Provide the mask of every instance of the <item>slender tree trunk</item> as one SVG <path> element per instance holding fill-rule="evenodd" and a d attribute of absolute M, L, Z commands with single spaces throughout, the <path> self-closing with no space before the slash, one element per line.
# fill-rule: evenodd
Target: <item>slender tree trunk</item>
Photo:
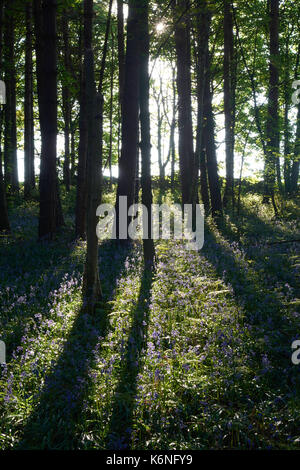
<path fill-rule="evenodd" d="M 290 190 L 291 194 L 296 194 L 298 189 L 299 170 L 300 162 L 300 104 L 298 104 L 297 116 L 296 131 L 293 160 L 291 167 L 290 176 Z M 295 72 L 295 80 L 299 79 L 298 78 L 298 72 L 300 56 L 300 45 L 299 43 L 297 54 Z"/>
<path fill-rule="evenodd" d="M 176 71 L 174 65 L 172 68 L 172 89 L 173 93 L 172 112 L 172 118 L 170 130 L 170 142 L 169 146 L 170 150 L 169 151 L 171 159 L 171 188 L 173 191 L 175 184 L 175 158 L 176 154 L 175 143 L 176 118 L 176 107 L 177 109 L 176 102 Z"/>
<path fill-rule="evenodd" d="M 98 258 L 98 241 L 96 233 L 96 228 L 97 222 L 96 211 L 101 199 L 102 171 L 102 144 L 101 140 L 103 99 L 101 95 L 96 92 L 93 52 L 92 47 L 85 50 L 85 69 L 86 85 L 87 113 L 89 117 L 88 124 L 87 174 L 88 187 L 87 208 L 87 250 L 83 283 L 83 295 L 86 308 L 89 313 L 94 313 L 95 303 L 101 299 L 102 295 L 99 275 Z M 86 45 L 92 45 L 93 17 L 93 0 L 84 0 L 85 15 L 87 20 L 86 27 Z"/>
<path fill-rule="evenodd" d="M 186 204 L 191 203 L 191 183 L 193 179 L 193 162 L 194 158 L 193 149 L 192 107 L 191 102 L 191 56 L 190 33 L 190 25 L 189 10 L 190 4 L 189 0 L 177 0 L 176 4 L 179 12 L 182 16 L 181 20 L 176 24 L 175 31 L 175 40 L 177 59 L 177 80 L 178 102 L 178 119 L 179 141 L 179 157 L 182 195 L 182 204 Z"/>
<path fill-rule="evenodd" d="M 222 204 L 220 186 L 218 172 L 216 152 L 214 130 L 215 127 L 214 120 L 212 102 L 212 92 L 210 86 L 211 82 L 210 61 L 209 49 L 207 47 L 206 62 L 206 75 L 205 80 L 204 103 L 203 115 L 205 124 L 203 130 L 203 143 L 205 147 L 206 160 L 207 164 L 207 170 L 209 185 L 211 205 L 212 215 L 217 216 L 221 214 L 222 210 Z"/>
<path fill-rule="evenodd" d="M 111 61 L 110 80 L 110 104 L 109 119 L 110 127 L 109 148 L 109 152 L 108 159 L 110 178 L 110 188 L 112 188 L 112 165 L 113 143 L 113 118 L 114 96 L 114 37 L 112 33 L 112 57 Z"/>
<path fill-rule="evenodd" d="M 85 239 L 86 235 L 86 218 L 87 196 L 86 173 L 87 152 L 88 142 L 88 118 L 86 104 L 87 99 L 86 94 L 86 85 L 85 68 L 82 64 L 80 87 L 80 104 L 79 127 L 79 139 L 78 158 L 77 181 L 76 206 L 75 227 L 75 237 Z M 84 8 L 84 32 L 83 47 L 84 51 L 91 48 L 92 41 L 91 34 L 91 26 L 93 18 L 90 9 Z"/>
<path fill-rule="evenodd" d="M 270 198 L 274 201 L 274 188 L 276 173 L 279 186 L 281 186 L 281 182 L 279 160 L 279 144 L 280 140 L 279 125 L 279 113 L 278 109 L 279 91 L 279 72 L 278 68 L 279 60 L 279 0 L 270 0 L 270 25 L 269 29 L 270 53 L 269 78 L 268 114 L 267 119 L 266 133 L 267 139 L 267 151 L 264 174 L 265 187 L 264 202 L 268 203 Z"/>
<path fill-rule="evenodd" d="M 226 182 L 223 202 L 225 206 L 230 199 L 233 208 L 234 206 L 234 125 L 235 121 L 234 112 L 234 96 L 235 92 L 233 72 L 234 55 L 233 17 L 232 19 L 231 0 L 224 0 L 224 65 L 223 69 L 224 85 L 224 104 L 225 126 L 226 163 Z"/>
<path fill-rule="evenodd" d="M 76 127 L 75 123 L 72 118 L 72 112 L 71 114 L 70 130 L 71 136 L 71 143 L 70 160 L 71 168 L 70 172 L 71 176 L 71 184 L 74 184 L 75 168 L 75 143 Z"/>
<path fill-rule="evenodd" d="M 96 228 L 97 222 L 96 211 L 101 199 L 101 156 L 99 151 L 100 147 L 100 130 L 99 120 L 101 119 L 102 103 L 101 104 L 102 97 L 96 93 L 96 88 L 94 76 L 93 50 L 89 49 L 85 53 L 86 80 L 87 100 L 87 110 L 90 117 L 88 124 L 88 141 L 87 164 L 88 197 L 87 200 L 87 250 L 84 274 L 83 287 L 83 291 L 84 301 L 88 312 L 93 314 L 95 305 L 102 297 L 101 285 L 100 283 L 98 261 L 98 239 L 96 233 Z M 91 4 L 90 0 L 86 0 L 86 3 Z"/>
<path fill-rule="evenodd" d="M 206 215 L 209 210 L 209 197 L 207 175 L 207 170 L 206 157 L 203 140 L 203 125 L 204 103 L 204 99 L 206 63 L 206 59 L 208 48 L 209 24 L 209 16 L 208 16 L 206 0 L 198 0 L 197 5 L 196 28 L 198 41 L 197 44 L 197 68 L 196 72 L 197 82 L 197 125 L 196 148 L 196 165 L 197 177 L 198 175 L 198 167 L 200 170 L 200 189 L 202 202 L 204 205 Z M 198 188 L 197 179 L 194 184 L 195 184 L 194 192 L 198 194 Z"/>
<path fill-rule="evenodd" d="M 63 104 L 64 126 L 64 131 L 65 153 L 64 158 L 63 169 L 64 183 L 67 191 L 70 191 L 70 184 L 71 180 L 70 169 L 70 130 L 71 112 L 69 84 L 63 84 L 62 91 Z M 70 53 L 69 36 L 69 32 L 67 16 L 67 11 L 63 9 L 62 20 L 62 28 L 64 48 L 64 64 L 67 76 L 70 72 Z"/>
<path fill-rule="evenodd" d="M 160 188 L 164 188 L 163 187 L 165 180 L 165 169 L 163 164 L 162 147 L 162 125 L 163 117 L 161 111 L 160 101 L 160 97 L 159 95 L 155 97 L 156 101 L 157 109 L 157 150 L 158 154 L 159 176 L 159 180 Z"/>
<path fill-rule="evenodd" d="M 28 3 L 26 6 L 26 31 L 25 54 L 25 92 L 24 115 L 24 194 L 25 198 L 29 197 L 35 186 L 34 154 L 34 127 L 33 104 L 33 70 L 32 51 L 33 47 L 32 32 L 32 23 L 33 19 L 32 10 L 32 4 Z"/>
<path fill-rule="evenodd" d="M 2 135 L 3 115 L 3 111 L 0 107 L 0 232 L 5 231 L 10 232 L 10 226 L 8 216 L 6 196 L 3 174 L 2 165 Z M 3 41 L 3 13 L 4 1 L 0 0 L 0 62 L 2 62 L 2 55 L 3 49 L 2 45 Z M 0 77 L 2 80 L 2 75 L 0 70 Z"/>
<path fill-rule="evenodd" d="M 142 177 L 141 179 L 142 191 L 142 203 L 147 208 L 148 214 L 148 230 L 151 231 L 152 209 L 151 171 L 151 148 L 150 125 L 149 98 L 149 36 L 148 13 L 148 0 L 140 0 L 141 16 L 140 14 L 141 37 L 141 61 L 140 65 L 141 69 L 140 74 L 140 97 L 139 95 L 140 108 L 141 142 Z M 144 261 L 146 268 L 152 268 L 154 261 L 155 254 L 154 247 L 154 243 L 152 238 L 148 233 L 148 237 L 143 240 Z"/>
<path fill-rule="evenodd" d="M 124 67 L 125 69 L 125 60 L 124 25 L 124 19 L 123 4 L 123 0 L 117 0 L 117 15 L 118 37 L 118 50 L 119 72 L 119 99 L 120 105 L 122 108 L 123 94 L 124 82 L 125 72 Z"/>
<path fill-rule="evenodd" d="M 292 166 L 291 171 L 291 193 L 296 194 L 298 189 L 299 172 L 300 158 L 300 104 L 298 104 L 297 121 L 296 135 L 295 140 L 294 153 L 294 157 Z"/>
<path fill-rule="evenodd" d="M 10 226 L 8 216 L 7 205 L 5 189 L 3 176 L 2 165 L 2 149 L 1 145 L 2 129 L 2 119 L 3 113 L 1 108 L 0 113 L 0 232 L 5 231 L 9 232 L 10 230 Z"/>
<path fill-rule="evenodd" d="M 52 239 L 56 230 L 57 222 L 57 198 L 56 151 L 57 127 L 57 66 L 56 47 L 57 43 L 56 32 L 56 19 L 57 7 L 56 0 L 43 0 L 42 9 L 37 8 L 35 13 L 43 15 L 36 18 L 36 23 L 39 35 L 36 40 L 41 42 L 37 47 L 38 77 L 40 118 L 41 140 L 40 190 L 39 236 L 40 239 Z"/>
<path fill-rule="evenodd" d="M 122 111 L 122 147 L 119 162 L 119 177 L 117 190 L 116 209 L 116 228 L 117 238 L 119 238 L 119 196 L 127 196 L 128 207 L 132 205 L 134 201 L 137 152 L 138 137 L 139 107 L 139 42 L 138 38 L 139 18 L 139 0 L 130 0 L 127 24 L 127 43 L 125 67 L 124 88 Z M 127 228 L 129 221 L 127 217 Z"/>
<path fill-rule="evenodd" d="M 5 109 L 5 131 L 4 154 L 5 178 L 5 186 L 10 186 L 12 192 L 19 191 L 17 153 L 17 141 L 16 118 L 16 78 L 15 55 L 15 25 L 14 14 L 15 0 L 10 0 L 5 3 L 4 37 L 4 60 L 5 78 L 7 99 Z"/>
<path fill-rule="evenodd" d="M 135 184 L 135 191 L 134 202 L 136 205 L 139 201 L 140 185 L 140 147 L 138 144 L 137 149 L 137 156 L 136 165 Z"/>
<path fill-rule="evenodd" d="M 289 109 L 291 96 L 290 89 L 290 67 L 289 46 L 290 48 L 289 39 L 289 33 L 286 39 L 285 47 L 284 70 L 284 120 L 283 124 L 284 128 L 284 182 L 285 194 L 289 194 L 290 190 L 291 182 L 291 128 L 289 120 Z"/>

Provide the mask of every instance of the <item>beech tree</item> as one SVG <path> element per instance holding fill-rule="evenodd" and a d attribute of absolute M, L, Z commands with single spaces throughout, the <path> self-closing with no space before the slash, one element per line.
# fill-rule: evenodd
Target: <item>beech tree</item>
<path fill-rule="evenodd" d="M 34 118 L 33 114 L 34 110 L 33 95 L 33 61 L 32 57 L 33 47 L 33 27 L 32 29 L 33 18 L 32 3 L 28 2 L 25 7 L 26 9 L 26 32 L 25 55 L 25 88 L 24 111 L 24 196 L 28 198 L 35 187 L 35 174 L 34 161 L 35 157 L 34 140 Z"/>
<path fill-rule="evenodd" d="M 56 0 L 43 0 L 41 4 L 40 0 L 35 0 L 36 47 L 38 77 L 39 113 L 41 136 L 41 151 L 40 182 L 39 186 L 40 194 L 39 235 L 39 239 L 52 239 L 56 230 L 57 224 L 57 204 L 58 200 L 57 187 L 56 163 L 57 125 L 57 54 L 56 50 L 57 38 L 56 22 L 57 6 Z"/>

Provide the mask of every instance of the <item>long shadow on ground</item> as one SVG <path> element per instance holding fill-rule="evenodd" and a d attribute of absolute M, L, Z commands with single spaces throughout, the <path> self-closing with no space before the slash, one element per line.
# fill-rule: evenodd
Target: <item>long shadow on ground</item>
<path fill-rule="evenodd" d="M 138 302 L 133 312 L 133 321 L 129 335 L 126 355 L 114 397 L 113 408 L 107 440 L 107 449 L 123 449 L 130 448 L 132 430 L 133 414 L 136 400 L 137 390 L 137 377 L 142 368 L 143 362 L 143 349 L 146 345 L 149 317 L 149 309 L 150 295 L 152 284 L 152 274 L 150 270 L 145 269 L 142 278 Z"/>
<path fill-rule="evenodd" d="M 15 242 L 7 246 L 0 245 L 0 290 L 2 290 L 2 299 L 0 296 L 0 329 L 1 339 L 6 342 L 8 360 L 13 351 L 19 344 L 28 320 L 33 316 L 33 312 L 38 309 L 38 313 L 44 313 L 41 303 L 46 299 L 50 302 L 49 296 L 50 292 L 57 290 L 61 284 L 66 272 L 72 273 L 73 269 L 78 271 L 78 263 L 72 261 L 71 256 L 74 249 L 74 243 L 70 234 L 60 234 L 56 240 L 50 243 L 38 243 L 36 238 L 28 240 Z"/>
<path fill-rule="evenodd" d="M 14 448 L 21 449 L 59 449 L 70 450 L 78 448 L 78 428 L 82 420 L 81 415 L 84 403 L 84 399 L 91 385 L 92 378 L 90 373 L 94 362 L 99 341 L 104 338 L 108 330 L 109 305 L 104 301 L 97 310 L 97 314 L 92 317 L 80 311 L 77 316 L 63 350 L 51 373 L 45 379 L 45 385 L 40 397 L 38 406 L 31 414 L 20 439 Z M 109 299 L 113 292 L 118 278 L 123 269 L 125 259 L 129 253 L 130 247 L 120 247 L 111 241 L 101 246 L 101 269 L 105 276 L 104 290 L 106 299 Z"/>
<path fill-rule="evenodd" d="M 292 336 L 286 329 L 287 321 L 286 314 L 287 308 L 279 292 L 274 288 L 274 284 L 270 282 L 266 270 L 270 259 L 265 259 L 264 252 L 260 254 L 259 247 L 250 250 L 245 253 L 247 263 L 242 263 L 235 255 L 235 251 L 240 249 L 222 241 L 207 227 L 204 247 L 201 252 L 215 268 L 218 275 L 232 286 L 236 301 L 243 311 L 247 324 L 252 325 L 260 331 L 259 335 L 265 335 L 266 341 L 261 352 L 275 362 L 277 366 L 285 370 L 285 376 L 274 369 L 274 386 L 281 387 L 284 383 L 294 389 L 294 370 L 290 358 Z M 219 227 L 219 233 L 228 237 L 228 231 L 224 231 Z"/>

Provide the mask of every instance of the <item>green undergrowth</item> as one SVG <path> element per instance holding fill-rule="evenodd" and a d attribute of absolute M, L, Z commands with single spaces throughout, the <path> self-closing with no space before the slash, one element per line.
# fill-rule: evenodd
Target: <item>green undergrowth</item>
<path fill-rule="evenodd" d="M 271 207 L 262 206 L 259 194 L 243 195 L 240 217 L 227 212 L 221 221 L 206 220 L 204 248 L 198 252 L 187 250 L 182 242 L 161 240 L 156 243 L 157 263 L 154 273 L 144 271 L 140 241 L 124 248 L 109 240 L 99 246 L 99 264 L 105 299 L 97 305 L 95 316 L 87 316 L 82 309 L 81 293 L 85 243 L 73 240 L 72 195 L 62 195 L 67 225 L 51 244 L 36 243 L 38 207 L 36 203 L 19 205 L 12 213 L 13 237 L 1 240 L 0 337 L 7 345 L 7 365 L 2 367 L 0 382 L 0 449 L 298 449 L 300 441 L 299 425 L 300 415 L 299 391 L 300 367 L 291 362 L 293 340 L 300 338 L 299 286 L 299 243 L 294 241 L 299 235 L 299 208 L 294 201 L 282 201 L 282 217 L 274 219 Z M 106 202 L 114 200 L 111 193 Z"/>

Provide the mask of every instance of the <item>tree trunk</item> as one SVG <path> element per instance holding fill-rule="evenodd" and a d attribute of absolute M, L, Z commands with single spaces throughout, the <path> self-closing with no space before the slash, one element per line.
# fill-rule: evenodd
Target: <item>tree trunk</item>
<path fill-rule="evenodd" d="M 87 250 L 83 283 L 83 295 L 86 308 L 89 313 L 93 313 L 96 302 L 100 300 L 102 296 L 98 264 L 98 241 L 96 233 L 97 218 L 96 211 L 101 199 L 102 170 L 102 137 L 101 133 L 102 127 L 103 99 L 101 95 L 96 92 L 96 87 L 94 73 L 94 66 L 93 51 L 91 47 L 85 50 L 85 61 L 86 95 L 87 100 L 86 105 L 87 115 L 89 116 L 88 125 L 87 171 L 87 186 L 88 190 L 87 199 Z M 92 45 L 93 18 L 93 0 L 84 0 L 84 4 L 86 19 L 86 45 Z"/>
<path fill-rule="evenodd" d="M 122 108 L 124 82 L 124 80 L 125 70 L 124 72 L 125 62 L 124 37 L 124 19 L 123 4 L 123 0 L 117 0 L 117 16 L 118 38 L 118 50 L 119 72 L 119 97 L 120 107 Z"/>
<path fill-rule="evenodd" d="M 64 123 L 64 135 L 65 151 L 63 167 L 63 176 L 65 186 L 67 191 L 70 191 L 70 184 L 71 180 L 70 169 L 70 129 L 71 113 L 70 96 L 69 85 L 63 83 L 62 88 L 63 107 Z M 63 9 L 62 18 L 62 28 L 64 48 L 64 62 L 65 70 L 67 77 L 70 73 L 70 54 L 69 37 L 69 33 L 67 17 L 67 11 Z"/>
<path fill-rule="evenodd" d="M 205 80 L 204 103 L 203 111 L 204 115 L 203 142 L 205 149 L 210 195 L 212 215 L 217 216 L 221 214 L 222 210 L 222 204 L 220 186 L 218 172 L 216 152 L 214 130 L 215 125 L 214 120 L 212 104 L 212 92 L 210 86 L 211 82 L 210 61 L 209 51 L 207 47 L 206 62 L 206 75 Z"/>
<path fill-rule="evenodd" d="M 3 111 L 4 110 L 0 109 L 0 232 L 5 231 L 10 232 L 10 226 L 8 216 L 7 206 L 6 195 L 3 176 L 2 163 L 2 144 L 1 146 L 2 138 Z M 3 13 L 4 1 L 0 0 L 0 62 L 2 62 L 2 53 L 3 49 L 2 45 L 3 39 Z M 0 72 L 0 77 L 2 80 L 1 70 Z"/>
<path fill-rule="evenodd" d="M 7 205 L 5 189 L 3 177 L 2 164 L 2 150 L 1 146 L 2 126 L 2 118 L 3 114 L 1 109 L 0 112 L 0 232 L 3 231 L 9 232 L 10 230 L 10 226 L 8 216 Z"/>
<path fill-rule="evenodd" d="M 172 119 L 170 129 L 170 136 L 169 153 L 171 160 L 171 188 L 173 191 L 175 184 L 175 155 L 176 157 L 175 140 L 176 118 L 176 107 L 177 109 L 176 102 L 176 71 L 174 65 L 172 68 L 172 89 L 173 93 L 172 112 Z"/>
<path fill-rule="evenodd" d="M 114 129 L 113 122 L 113 118 L 114 96 L 114 37 L 112 33 L 112 56 L 111 60 L 110 81 L 110 99 L 109 122 L 110 128 L 109 147 L 109 151 L 108 160 L 110 177 L 109 181 L 110 189 L 112 188 L 112 165 L 113 143 L 113 133 Z"/>
<path fill-rule="evenodd" d="M 140 110 L 141 138 L 141 150 L 142 172 L 141 182 L 142 190 L 142 204 L 147 208 L 148 214 L 148 231 L 151 231 L 152 209 L 151 171 L 151 147 L 150 124 L 149 99 L 149 36 L 148 13 L 148 0 L 140 0 L 141 51 L 140 58 L 140 96 L 139 94 Z M 143 241 L 144 262 L 147 269 L 152 268 L 154 261 L 155 253 L 153 240 L 149 232 L 148 235 Z"/>
<path fill-rule="evenodd" d="M 279 186 L 281 186 L 281 182 L 279 162 L 279 146 L 280 140 L 278 102 L 279 98 L 279 72 L 278 68 L 279 60 L 279 0 L 270 0 L 270 18 L 269 37 L 270 45 L 269 84 L 268 107 L 268 112 L 266 129 L 267 145 L 267 152 L 265 164 L 264 175 L 265 188 L 264 195 L 264 202 L 269 202 L 270 197 L 274 202 L 274 189 L 276 173 Z"/>
<path fill-rule="evenodd" d="M 138 139 L 139 105 L 139 42 L 138 38 L 139 4 L 139 0 L 130 0 L 127 25 L 127 44 L 125 66 L 124 88 L 122 112 L 122 147 L 119 162 L 119 177 L 117 190 L 116 209 L 116 230 L 117 238 L 119 238 L 119 196 L 127 196 L 127 202 L 129 207 L 134 203 L 137 150 Z M 129 221 L 127 217 L 127 228 Z"/>
<path fill-rule="evenodd" d="M 25 198 L 30 197 L 31 192 L 35 187 L 34 151 L 34 127 L 33 104 L 33 68 L 32 51 L 33 47 L 32 32 L 32 22 L 33 18 L 32 13 L 32 3 L 26 3 L 26 31 L 25 54 L 25 92 L 24 115 L 24 194 Z"/>
<path fill-rule="evenodd" d="M 294 154 L 294 158 L 291 170 L 291 193 L 296 194 L 298 189 L 299 170 L 300 158 L 300 104 L 298 104 L 297 121 L 296 135 L 295 139 Z"/>
<path fill-rule="evenodd" d="M 85 68 L 82 64 L 80 87 L 80 104 L 79 127 L 79 139 L 78 158 L 77 181 L 76 204 L 75 229 L 75 237 L 85 239 L 86 235 L 86 218 L 87 196 L 86 173 L 87 152 L 88 142 L 88 118 L 86 104 L 87 99 L 86 94 L 86 85 Z M 91 33 L 92 29 L 93 14 L 90 9 L 84 8 L 84 29 L 83 48 L 84 50 L 91 49 L 92 41 Z"/>
<path fill-rule="evenodd" d="M 198 169 L 200 169 L 200 189 L 202 202 L 204 205 L 206 215 L 209 210 L 209 198 L 207 176 L 207 166 L 203 140 L 203 128 L 204 98 L 205 83 L 206 59 L 208 48 L 209 26 L 209 16 L 208 16 L 206 0 L 198 0 L 197 3 L 196 29 L 198 38 L 196 55 L 197 59 L 196 69 L 197 85 L 197 125 L 196 148 L 196 157 L 195 161 L 196 171 L 198 177 Z M 198 192 L 198 178 L 196 178 L 194 192 L 196 195 Z"/>
<path fill-rule="evenodd" d="M 87 110 L 89 118 L 88 123 L 88 140 L 87 163 L 87 180 L 88 184 L 87 205 L 87 249 L 85 266 L 83 284 L 83 291 L 84 303 L 89 314 L 94 312 L 95 304 L 101 299 L 102 295 L 99 273 L 98 260 L 98 239 L 96 233 L 97 218 L 96 215 L 97 208 L 100 203 L 101 173 L 101 156 L 100 154 L 101 144 L 100 140 L 102 136 L 100 134 L 101 125 L 99 121 L 102 117 L 102 97 L 96 92 L 96 88 L 94 76 L 94 69 L 93 52 L 91 48 L 85 51 L 86 92 L 87 100 Z M 93 5 L 93 1 L 85 0 L 85 4 Z"/>
<path fill-rule="evenodd" d="M 57 192 L 56 159 L 57 117 L 57 66 L 56 47 L 57 43 L 56 32 L 56 19 L 57 7 L 56 0 L 43 0 L 42 9 L 37 4 L 36 15 L 36 23 L 38 35 L 36 39 L 39 44 L 37 48 L 38 76 L 37 76 L 39 92 L 39 106 L 41 138 L 40 192 L 39 235 L 39 239 L 52 239 L 56 229 L 56 211 L 58 199 Z"/>
<path fill-rule="evenodd" d="M 234 205 L 234 128 L 235 118 L 234 114 L 235 88 L 234 84 L 235 80 L 233 68 L 234 60 L 234 48 L 233 25 L 233 21 L 231 7 L 231 0 L 224 0 L 224 21 L 223 25 L 224 31 L 224 64 L 223 68 L 224 86 L 224 105 L 225 127 L 226 162 L 226 182 L 223 202 L 225 206 L 230 199 L 233 209 Z"/>
<path fill-rule="evenodd" d="M 10 189 L 14 192 L 19 190 L 17 155 L 17 141 L 16 118 L 16 79 L 15 56 L 15 25 L 14 14 L 15 0 L 11 0 L 5 3 L 4 34 L 4 60 L 5 78 L 7 99 L 5 109 L 5 131 L 4 154 L 5 178 L 5 187 L 10 186 Z"/>
<path fill-rule="evenodd" d="M 182 199 L 182 204 L 187 204 L 191 203 L 192 194 L 191 193 L 191 182 L 193 179 L 193 162 L 194 158 L 193 151 L 192 105 L 191 104 L 191 54 L 190 35 L 189 0 L 177 0 L 176 4 L 179 12 L 182 16 L 181 20 L 175 25 L 175 40 L 177 59 L 177 81 L 178 103 L 178 119 L 179 141 L 179 156 L 181 183 Z"/>
<path fill-rule="evenodd" d="M 71 145 L 70 158 L 71 168 L 70 172 L 71 176 L 70 175 L 71 180 L 71 184 L 75 185 L 74 184 L 75 170 L 75 143 L 76 129 L 76 125 L 73 119 L 72 118 L 72 112 L 71 114 L 70 130 L 71 134 Z"/>

